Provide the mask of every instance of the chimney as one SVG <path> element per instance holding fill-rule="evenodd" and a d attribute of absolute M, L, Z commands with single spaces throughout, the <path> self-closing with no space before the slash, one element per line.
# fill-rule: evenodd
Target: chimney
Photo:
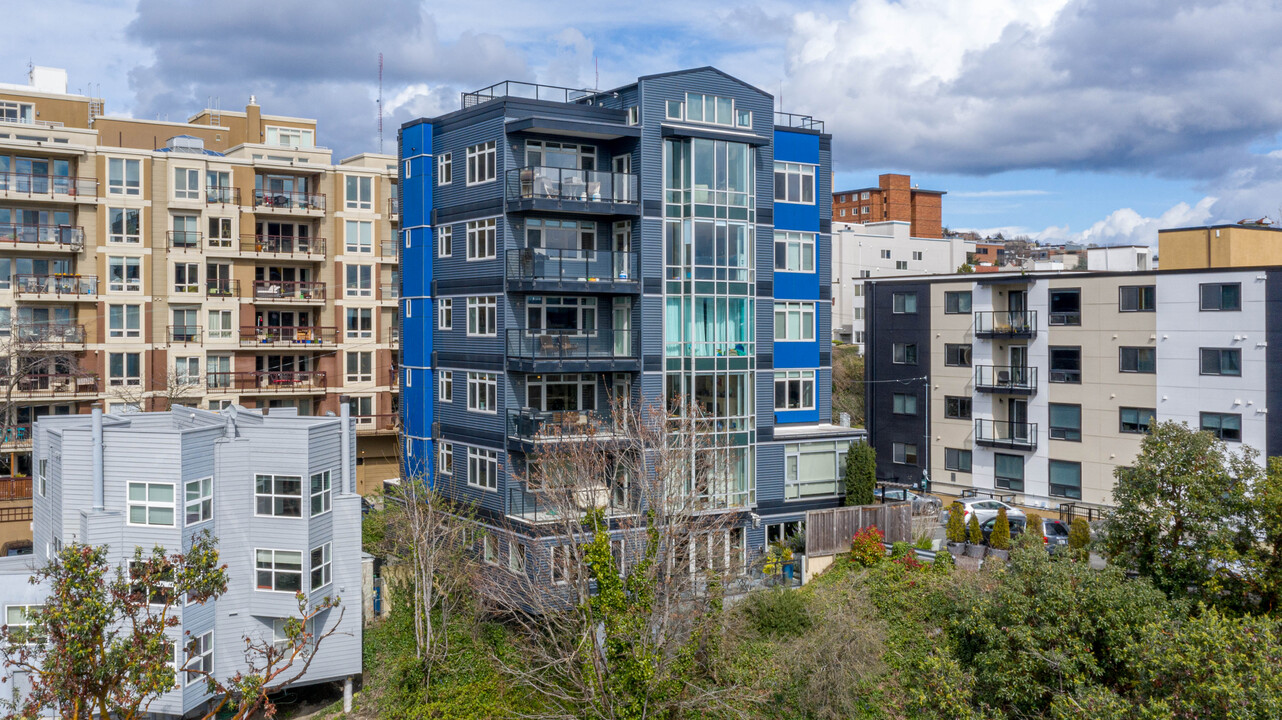
<path fill-rule="evenodd" d="M 246 107 L 246 135 L 245 142 L 252 143 L 262 143 L 264 140 L 264 131 L 261 120 L 261 108 L 256 102 L 256 97 L 251 95 L 249 104 Z"/>
<path fill-rule="evenodd" d="M 101 407 L 94 407 L 91 412 L 92 424 L 92 453 L 93 511 L 103 511 L 105 507 L 105 490 L 103 440 L 103 413 Z"/>

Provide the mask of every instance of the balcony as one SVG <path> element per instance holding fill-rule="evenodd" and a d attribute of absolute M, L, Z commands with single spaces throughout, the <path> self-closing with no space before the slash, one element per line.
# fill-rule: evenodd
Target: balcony
<path fill-rule="evenodd" d="M 512 329 L 507 331 L 507 354 L 510 369 L 525 372 L 634 372 L 640 369 L 633 343 L 633 333 L 629 330 L 599 330 L 588 332 L 573 330 L 542 330 Z"/>
<path fill-rule="evenodd" d="M 570 411 L 544 411 L 528 408 L 509 410 L 507 418 L 507 434 L 509 438 L 525 443 L 556 442 L 574 439 L 588 439 L 614 436 L 613 422 L 610 414 L 592 410 Z"/>
<path fill-rule="evenodd" d="M 256 212 L 269 212 L 275 214 L 298 215 L 322 215 L 326 209 L 326 198 L 324 194 L 291 191 L 282 191 L 254 189 L 254 206 Z"/>
<path fill-rule="evenodd" d="M 66 225 L 10 224 L 2 224 L 0 228 L 0 247 L 7 245 L 35 251 L 54 251 L 79 252 L 84 246 L 84 233 L 82 227 Z"/>
<path fill-rule="evenodd" d="M 398 262 L 396 245 L 396 241 L 390 240 L 386 240 L 380 242 L 380 254 L 378 259 L 390 262 Z"/>
<path fill-rule="evenodd" d="M 333 346 L 336 342 L 337 328 L 316 326 L 242 326 L 240 330 L 240 341 L 242 346 L 287 347 L 298 349 L 320 349 Z"/>
<path fill-rule="evenodd" d="M 242 235 L 240 247 L 242 253 L 256 253 L 266 257 L 275 257 L 284 256 L 322 261 L 326 251 L 326 242 L 324 238 L 292 236 L 260 235 Z"/>
<path fill-rule="evenodd" d="M 240 285 L 238 279 L 232 279 L 223 278 L 219 279 L 207 279 L 205 282 L 205 298 L 235 298 L 240 296 Z"/>
<path fill-rule="evenodd" d="M 1032 451 L 1037 448 L 1038 432 L 1037 423 L 1014 423 L 1006 421 L 982 419 L 976 419 L 975 424 L 975 443 L 983 446 L 997 448 L 1027 451 Z"/>
<path fill-rule="evenodd" d="M 206 374 L 206 385 L 208 390 L 253 394 L 287 394 L 291 393 L 312 394 L 324 393 L 327 386 L 326 372 L 320 371 L 249 371 L 247 372 L 214 372 Z"/>
<path fill-rule="evenodd" d="M 12 286 L 14 294 L 20 298 L 33 296 L 37 299 L 60 300 L 93 299 L 98 293 L 98 276 L 59 274 L 46 275 L 34 274 L 18 274 L 14 276 Z"/>
<path fill-rule="evenodd" d="M 17 375 L 6 379 L 15 396 L 34 397 L 53 397 L 95 395 L 99 392 L 99 376 L 95 373 L 41 374 L 36 373 Z"/>
<path fill-rule="evenodd" d="M 1037 367 L 993 366 L 982 365 L 975 368 L 975 389 L 980 392 L 999 393 L 1018 395 L 1034 395 L 1037 390 Z"/>
<path fill-rule="evenodd" d="M 544 211 L 580 213 L 598 215 L 639 215 L 640 209 L 637 178 L 636 174 L 537 166 L 509 170 L 506 176 L 506 197 L 509 211 Z"/>
<path fill-rule="evenodd" d="M 399 206 L 399 199 L 396 197 L 388 198 L 387 209 L 388 214 L 392 222 L 398 222 L 400 213 Z"/>
<path fill-rule="evenodd" d="M 639 511 L 639 503 L 635 493 L 628 493 L 625 489 L 609 487 L 604 483 L 577 491 L 573 502 L 549 503 L 541 493 L 527 490 L 524 483 L 513 482 L 508 488 L 507 516 L 511 519 L 530 524 L 537 524 L 562 521 L 570 514 L 576 518 L 593 509 L 603 509 L 607 517 L 616 517 L 634 514 Z"/>
<path fill-rule="evenodd" d="M 396 283 L 383 283 L 380 287 L 380 299 L 385 300 L 395 300 L 399 298 L 399 285 Z"/>
<path fill-rule="evenodd" d="M 0 199 L 11 200 L 53 200 L 63 202 L 80 200 L 93 201 L 97 198 L 98 183 L 97 179 L 56 175 L 13 172 L 0 173 Z"/>
<path fill-rule="evenodd" d="M 202 246 L 203 233 L 195 231 L 187 231 L 174 230 L 165 232 L 169 249 L 192 250 L 200 250 Z"/>
<path fill-rule="evenodd" d="M 553 291 L 623 293 L 634 294 L 639 292 L 638 257 L 636 252 L 625 252 L 528 248 L 506 251 L 506 274 L 508 290 L 518 292 L 536 292 Z"/>
<path fill-rule="evenodd" d="M 198 343 L 202 342 L 203 334 L 203 327 L 199 325 L 168 325 L 167 330 L 168 343 Z"/>
<path fill-rule="evenodd" d="M 33 425 L 29 423 L 10 423 L 3 431 L 3 437 L 0 443 L 3 447 L 10 450 L 29 447 L 32 439 Z M 7 481 L 14 478 L 0 478 L 0 488 Z M 13 499 L 4 497 L 3 490 L 0 490 L 0 500 Z"/>
<path fill-rule="evenodd" d="M 270 304 L 283 303 L 323 304 L 326 298 L 326 283 L 313 281 L 288 281 L 254 280 L 254 299 Z"/>
<path fill-rule="evenodd" d="M 974 333 L 976 337 L 985 338 L 1034 338 L 1037 333 L 1037 311 L 980 311 L 974 313 Z"/>
<path fill-rule="evenodd" d="M 233 205 L 240 206 L 240 189 L 236 187 L 226 186 L 207 186 L 205 192 L 205 200 L 207 204 Z"/>
<path fill-rule="evenodd" d="M 394 390 L 398 388 L 400 384 L 399 367 L 388 367 L 388 385 Z"/>
<path fill-rule="evenodd" d="M 392 412 L 384 414 L 358 415 L 351 416 L 355 421 L 356 430 L 358 435 L 366 435 L 395 432 L 398 424 L 398 416 Z"/>
<path fill-rule="evenodd" d="M 76 345 L 83 345 L 85 341 L 85 326 L 81 324 L 57 323 L 14 323 L 12 333 L 17 343 L 26 346 L 30 349 L 34 346 L 47 346 L 53 348 L 64 348 Z"/>

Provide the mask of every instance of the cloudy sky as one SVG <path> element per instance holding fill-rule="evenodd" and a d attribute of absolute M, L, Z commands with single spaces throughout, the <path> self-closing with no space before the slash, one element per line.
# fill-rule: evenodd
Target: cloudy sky
<path fill-rule="evenodd" d="M 1029 233 L 1040 239 L 1154 243 L 1157 228 L 1282 215 L 1282 8 L 1273 0 L 873 0 L 711 3 L 665 0 L 619 3 L 380 0 L 357 2 L 328 0 L 48 0 L 5 7 L 11 41 L 0 45 L 0 82 L 24 82 L 27 63 L 68 68 L 71 90 L 102 95 L 110 113 L 180 121 L 217 98 L 223 109 L 241 109 L 253 93 L 267 112 L 315 117 L 320 121 L 320 141 L 343 156 L 377 148 L 377 53 L 384 53 L 385 150 L 394 152 L 395 127 L 410 118 L 455 109 L 459 93 L 508 78 L 579 87 L 612 87 L 644 74 L 711 64 L 775 94 L 784 109 L 821 117 L 832 134 L 837 188 L 873 185 L 879 172 L 908 172 L 921 187 L 946 190 L 944 221 L 949 227 Z"/>

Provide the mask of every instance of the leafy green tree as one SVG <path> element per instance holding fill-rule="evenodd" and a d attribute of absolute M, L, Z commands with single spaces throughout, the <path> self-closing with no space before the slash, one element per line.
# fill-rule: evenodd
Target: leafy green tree
<path fill-rule="evenodd" d="M 953 502 L 949 509 L 949 516 L 946 528 L 946 536 L 948 541 L 954 543 L 963 543 L 967 541 L 966 528 L 962 518 L 964 512 L 963 507 L 960 502 Z"/>
<path fill-rule="evenodd" d="M 1077 517 L 1070 523 L 1069 538 L 1069 547 L 1074 550 L 1085 550 L 1089 544 L 1091 537 L 1090 524 L 1085 518 Z"/>
<path fill-rule="evenodd" d="M 863 427 L 865 423 L 865 359 L 857 346 L 834 346 L 832 352 L 832 421 L 838 423 L 843 412 L 849 414 L 853 427 Z"/>
<path fill-rule="evenodd" d="M 846 494 L 845 503 L 849 506 L 874 504 L 875 500 L 876 470 L 876 452 L 869 443 L 857 441 L 850 444 L 846 457 L 844 475 Z"/>
<path fill-rule="evenodd" d="M 1006 508 L 1002 506 L 999 510 L 989 541 L 991 548 L 998 550 L 1009 550 L 1011 545 L 1011 539 L 1010 526 L 1007 514 Z"/>
<path fill-rule="evenodd" d="M 972 513 L 969 519 L 967 529 L 967 539 L 969 543 L 976 545 L 981 544 L 983 540 L 983 536 L 976 515 Z"/>

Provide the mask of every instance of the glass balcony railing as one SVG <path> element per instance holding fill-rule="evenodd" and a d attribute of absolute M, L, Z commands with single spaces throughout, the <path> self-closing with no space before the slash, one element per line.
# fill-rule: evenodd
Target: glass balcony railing
<path fill-rule="evenodd" d="M 578 490 L 571 495 L 567 493 L 563 502 L 551 502 L 539 492 L 532 492 L 521 483 L 513 482 L 508 488 L 507 516 L 513 519 L 532 524 L 560 521 L 570 518 L 577 518 L 594 509 L 602 509 L 609 518 L 638 513 L 637 494 L 622 487 L 609 487 L 603 484 Z"/>
<path fill-rule="evenodd" d="M 47 394 L 60 396 L 64 395 L 97 394 L 99 387 L 99 376 L 95 373 L 68 373 L 64 374 L 23 374 L 9 379 L 14 383 L 13 387 L 16 394 L 25 395 Z"/>
<path fill-rule="evenodd" d="M 97 179 L 70 176 L 13 172 L 2 172 L 0 176 L 0 192 L 25 194 L 31 196 L 54 195 L 65 195 L 89 197 L 96 197 L 98 185 Z"/>
<path fill-rule="evenodd" d="M 983 446 L 1021 450 L 1036 450 L 1038 439 L 1038 427 L 1036 423 L 1000 421 L 1002 420 L 976 419 L 975 424 L 975 442 Z"/>
<path fill-rule="evenodd" d="M 215 297 L 239 297 L 240 293 L 240 281 L 237 279 L 221 278 L 223 279 L 207 279 L 205 282 L 205 295 L 210 298 Z"/>
<path fill-rule="evenodd" d="M 288 281 L 254 280 L 254 299 L 270 301 L 323 301 L 326 297 L 326 283 L 313 281 Z"/>
<path fill-rule="evenodd" d="M 324 194 L 291 191 L 254 189 L 254 207 L 275 210 L 325 211 L 326 207 L 326 198 Z"/>
<path fill-rule="evenodd" d="M 530 442 L 541 440 L 563 440 L 576 437 L 583 438 L 606 436 L 614 434 L 613 421 L 609 414 L 594 410 L 545 411 L 526 408 L 508 411 L 507 426 L 509 437 Z"/>
<path fill-rule="evenodd" d="M 327 380 L 325 371 L 244 371 L 240 372 L 214 372 L 206 373 L 206 385 L 208 389 L 252 393 L 324 392 L 327 386 Z"/>
<path fill-rule="evenodd" d="M 255 235 L 241 235 L 241 251 L 289 255 L 315 255 L 324 256 L 326 251 L 326 242 L 324 238 L 303 236 Z"/>
<path fill-rule="evenodd" d="M 973 313 L 975 335 L 979 337 L 1034 337 L 1037 332 L 1037 311 L 980 311 Z"/>
<path fill-rule="evenodd" d="M 57 297 L 68 296 L 78 297 L 82 296 L 89 297 L 95 296 L 98 291 L 98 277 L 90 275 L 47 274 L 18 274 L 13 277 L 13 292 L 17 295 L 35 295 L 40 296 L 49 295 Z"/>
<path fill-rule="evenodd" d="M 201 342 L 203 335 L 203 327 L 199 325 L 171 325 L 167 327 L 169 342 L 174 343 L 182 343 Z"/>
<path fill-rule="evenodd" d="M 993 366 L 981 365 L 975 367 L 975 388 L 982 392 L 1000 392 L 1022 394 L 1033 394 L 1037 388 L 1037 367 L 1001 366 Z"/>
<path fill-rule="evenodd" d="M 334 343 L 337 332 L 336 327 L 306 326 L 243 326 L 240 330 L 241 345 L 267 345 L 296 347 L 300 346 L 330 344 Z"/>
<path fill-rule="evenodd" d="M 621 358 L 636 358 L 636 353 L 633 347 L 633 333 L 629 330 L 599 330 L 593 331 L 559 330 L 512 329 L 507 331 L 507 355 L 511 358 L 530 360 L 542 360 L 557 361 Z"/>
<path fill-rule="evenodd" d="M 535 199 L 566 200 L 587 202 L 636 204 L 639 200 L 637 176 L 634 174 L 540 166 L 531 166 L 507 171 L 507 200 Z"/>
<path fill-rule="evenodd" d="M 559 284 L 569 282 L 638 283 L 638 258 L 636 252 L 625 252 L 532 248 L 506 251 L 507 279 L 528 282 L 543 282 Z"/>
<path fill-rule="evenodd" d="M 57 345 L 80 344 L 85 342 L 85 326 L 81 324 L 59 323 L 15 323 L 12 330 L 14 338 L 19 342 L 25 344 L 40 344 Z"/>
<path fill-rule="evenodd" d="M 215 186 L 211 185 L 206 187 L 205 192 L 205 199 L 207 204 L 223 204 L 240 205 L 240 189 L 236 187 L 226 186 Z"/>
<path fill-rule="evenodd" d="M 17 246 L 35 246 L 42 249 L 77 251 L 82 249 L 84 241 L 83 227 L 64 225 L 15 224 L 0 224 L 0 244 L 7 243 Z"/>
<path fill-rule="evenodd" d="M 196 231 L 175 230 L 165 232 L 168 240 L 169 247 L 175 249 L 193 249 L 197 250 L 201 248 L 203 235 L 201 232 Z"/>

